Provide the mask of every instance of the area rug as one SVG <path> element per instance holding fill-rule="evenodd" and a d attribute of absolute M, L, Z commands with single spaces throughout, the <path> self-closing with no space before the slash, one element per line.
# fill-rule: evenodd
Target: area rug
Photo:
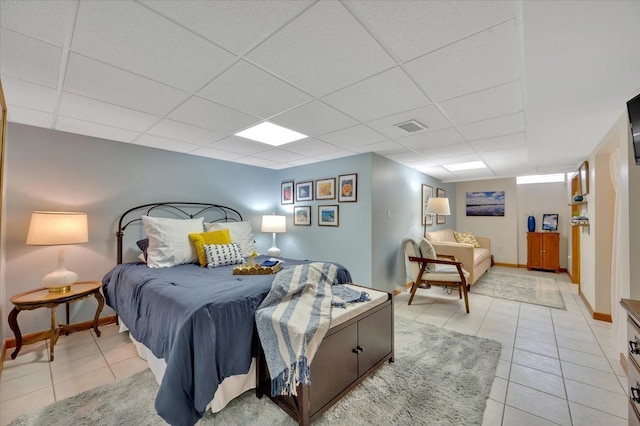
<path fill-rule="evenodd" d="M 488 270 L 471 288 L 471 293 L 481 294 L 493 297 L 498 298 L 546 306 L 551 308 L 566 309 L 564 300 L 559 289 L 559 284 L 555 279 L 519 274 L 513 274 Z"/>
<path fill-rule="evenodd" d="M 373 375 L 364 381 L 321 417 L 314 425 L 481 425 L 486 404 L 494 378 L 501 349 L 500 343 L 486 339 L 457 333 L 426 324 L 416 323 L 403 318 L 395 318 L 395 362 L 385 364 Z M 154 410 L 154 400 L 158 387 L 151 372 L 146 370 L 129 378 L 91 390 L 19 417 L 12 425 L 123 425 L 152 426 L 165 424 Z M 198 425 L 296 425 L 292 419 L 267 398 L 257 399 L 254 391 L 249 391 L 234 400 L 218 414 L 206 414 Z"/>

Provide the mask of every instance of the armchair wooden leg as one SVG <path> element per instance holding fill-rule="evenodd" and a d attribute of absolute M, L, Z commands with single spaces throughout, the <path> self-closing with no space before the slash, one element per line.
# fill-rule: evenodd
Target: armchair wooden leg
<path fill-rule="evenodd" d="M 418 286 L 417 280 L 416 282 L 414 282 L 411 288 L 411 293 L 410 298 L 408 302 L 408 305 L 411 305 L 413 299 L 417 290 Z"/>
<path fill-rule="evenodd" d="M 461 299 L 463 298 L 462 291 L 462 285 L 457 285 L 459 294 L 459 298 Z"/>

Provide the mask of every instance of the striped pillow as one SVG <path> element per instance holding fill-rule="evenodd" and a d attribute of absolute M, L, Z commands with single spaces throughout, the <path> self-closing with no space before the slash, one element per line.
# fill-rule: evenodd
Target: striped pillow
<path fill-rule="evenodd" d="M 203 247 L 207 261 L 207 267 L 211 268 L 239 264 L 246 262 L 242 256 L 242 251 L 240 245 L 237 243 L 230 243 L 228 244 L 205 244 Z"/>

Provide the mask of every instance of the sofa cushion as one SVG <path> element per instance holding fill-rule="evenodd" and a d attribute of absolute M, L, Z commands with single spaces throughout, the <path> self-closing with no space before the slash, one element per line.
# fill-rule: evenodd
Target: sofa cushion
<path fill-rule="evenodd" d="M 480 246 L 478 242 L 473 235 L 468 231 L 463 232 L 465 233 L 455 232 L 454 230 L 454 235 L 457 242 L 462 243 L 470 244 L 471 245 L 475 248 L 480 248 Z"/>
<path fill-rule="evenodd" d="M 439 231 L 427 232 L 425 234 L 425 238 L 432 242 L 448 242 L 455 243 L 457 242 L 454 235 L 454 231 L 451 229 L 444 229 Z"/>
<path fill-rule="evenodd" d="M 478 265 L 487 259 L 491 258 L 491 253 L 489 249 L 485 248 L 474 248 L 474 267 Z"/>
<path fill-rule="evenodd" d="M 428 240 L 424 238 L 420 241 L 419 245 L 420 257 L 428 259 L 437 259 L 437 255 L 435 249 Z M 426 269 L 429 272 L 435 272 L 436 268 L 436 263 L 428 263 Z"/>

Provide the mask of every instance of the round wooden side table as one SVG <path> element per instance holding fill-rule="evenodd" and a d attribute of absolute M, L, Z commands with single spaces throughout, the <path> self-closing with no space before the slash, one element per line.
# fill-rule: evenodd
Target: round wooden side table
<path fill-rule="evenodd" d="M 50 338 L 50 361 L 54 361 L 54 347 L 61 332 L 71 332 L 81 330 L 77 326 L 60 324 L 56 326 L 56 309 L 60 304 L 74 302 L 85 299 L 93 295 L 98 302 L 93 324 L 93 328 L 97 336 L 101 336 L 98 327 L 99 316 L 104 306 L 105 301 L 100 292 L 101 281 L 86 281 L 72 284 L 69 291 L 52 293 L 46 287 L 21 293 L 9 298 L 14 306 L 8 317 L 9 325 L 15 336 L 16 342 L 16 348 L 11 355 L 12 360 L 16 358 L 23 344 L 30 344 Z M 32 310 L 45 307 L 51 309 L 51 327 L 49 331 L 44 333 L 39 333 L 23 341 L 17 321 L 18 313 L 23 310 Z"/>

